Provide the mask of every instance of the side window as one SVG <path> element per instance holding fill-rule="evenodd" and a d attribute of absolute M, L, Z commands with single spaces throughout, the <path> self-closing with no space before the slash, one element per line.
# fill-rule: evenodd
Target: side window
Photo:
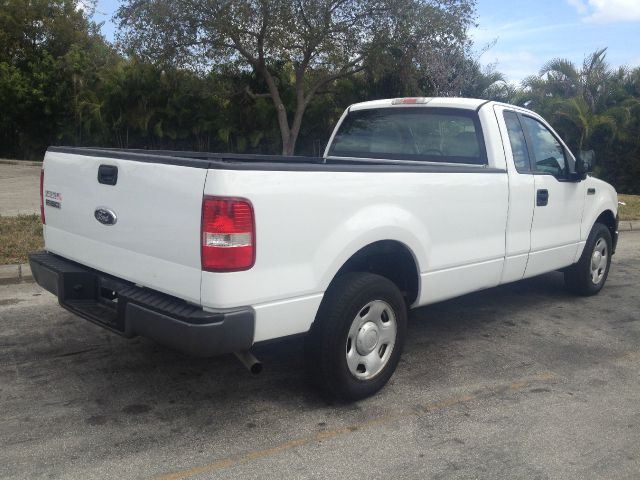
<path fill-rule="evenodd" d="M 523 115 L 522 118 L 524 125 L 528 132 L 534 158 L 534 164 L 533 168 L 535 172 L 548 173 L 560 178 L 565 177 L 567 172 L 567 161 L 565 155 L 564 148 L 547 128 L 541 123 L 533 118 Z"/>
<path fill-rule="evenodd" d="M 528 151 L 524 133 L 516 113 L 512 111 L 505 111 L 503 115 L 507 128 L 510 143 L 513 157 L 516 169 L 519 173 L 525 173 L 530 172 L 529 154 Z"/>

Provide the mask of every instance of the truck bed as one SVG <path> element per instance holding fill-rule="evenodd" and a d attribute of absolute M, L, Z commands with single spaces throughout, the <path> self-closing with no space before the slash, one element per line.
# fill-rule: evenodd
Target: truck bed
<path fill-rule="evenodd" d="M 287 171 L 383 172 L 388 171 L 400 172 L 473 173 L 480 171 L 495 173 L 506 173 L 507 170 L 475 165 L 434 162 L 424 162 L 378 159 L 358 158 L 320 157 L 221 153 L 163 150 L 53 146 L 48 148 L 48 152 L 62 153 L 152 163 L 208 169 Z"/>
<path fill-rule="evenodd" d="M 238 163 L 245 164 L 249 163 L 264 164 L 319 164 L 324 163 L 324 159 L 320 157 L 251 154 L 220 153 L 188 151 L 110 148 L 54 146 L 47 151 L 73 154 L 133 160 L 143 162 L 170 164 L 182 165 L 199 168 L 212 168 L 210 164 Z"/>

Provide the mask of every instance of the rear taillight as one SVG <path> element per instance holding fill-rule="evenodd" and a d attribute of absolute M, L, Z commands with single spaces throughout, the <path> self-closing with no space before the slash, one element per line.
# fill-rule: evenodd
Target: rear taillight
<path fill-rule="evenodd" d="M 202 207 L 201 240 L 201 257 L 202 269 L 206 271 L 232 271 L 245 270 L 251 268 L 255 261 L 255 225 L 252 204 L 246 199 L 204 196 Z"/>
<path fill-rule="evenodd" d="M 44 169 L 41 169 L 40 182 L 40 208 L 41 218 L 42 224 L 46 224 L 44 206 L 44 191 L 43 187 L 44 183 Z"/>

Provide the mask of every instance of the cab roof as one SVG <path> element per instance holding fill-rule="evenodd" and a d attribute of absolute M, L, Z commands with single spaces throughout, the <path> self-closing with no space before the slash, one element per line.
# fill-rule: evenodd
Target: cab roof
<path fill-rule="evenodd" d="M 477 109 L 489 101 L 481 99 L 454 97 L 404 97 L 406 98 L 384 99 L 376 100 L 358 103 L 354 104 L 349 107 L 349 111 L 379 108 L 397 107 L 400 108 L 409 106 L 416 107 L 428 106 L 431 107 L 457 108 L 473 110 Z"/>

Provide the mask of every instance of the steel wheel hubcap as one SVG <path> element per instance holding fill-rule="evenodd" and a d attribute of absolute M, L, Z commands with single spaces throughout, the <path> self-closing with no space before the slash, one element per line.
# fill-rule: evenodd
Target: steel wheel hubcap
<path fill-rule="evenodd" d="M 601 281 L 605 274 L 608 260 L 607 249 L 607 245 L 604 238 L 599 238 L 596 243 L 591 258 L 591 279 L 594 284 L 597 284 Z"/>
<path fill-rule="evenodd" d="M 378 343 L 379 337 L 379 333 L 377 325 L 373 322 L 368 322 L 361 326 L 356 336 L 356 348 L 358 353 L 364 357 L 373 351 Z"/>
<path fill-rule="evenodd" d="M 352 322 L 346 342 L 346 358 L 348 367 L 352 375 L 359 379 L 367 380 L 372 378 L 381 372 L 390 359 L 395 343 L 397 331 L 397 325 L 395 313 L 389 304 L 381 300 L 375 300 L 366 304 L 358 313 Z"/>

